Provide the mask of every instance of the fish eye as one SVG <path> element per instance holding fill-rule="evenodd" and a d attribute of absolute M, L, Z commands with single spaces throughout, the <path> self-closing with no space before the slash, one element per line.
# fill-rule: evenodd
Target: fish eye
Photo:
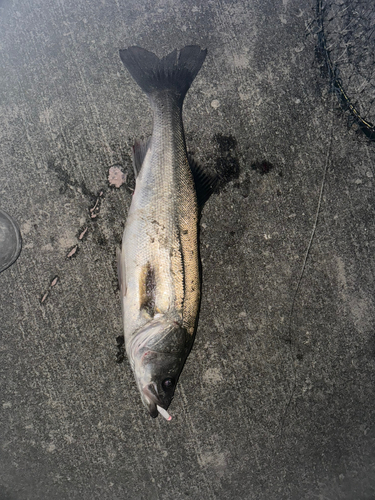
<path fill-rule="evenodd" d="M 163 380 L 162 385 L 163 390 L 167 391 L 172 388 L 173 388 L 175 383 L 173 379 L 171 378 L 167 378 Z"/>

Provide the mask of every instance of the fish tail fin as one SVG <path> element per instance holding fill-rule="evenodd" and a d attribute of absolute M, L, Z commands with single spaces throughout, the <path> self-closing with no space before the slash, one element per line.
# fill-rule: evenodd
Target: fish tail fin
<path fill-rule="evenodd" d="M 161 91 L 169 90 L 174 93 L 181 104 L 186 94 L 203 63 L 207 54 L 207 50 L 202 50 L 199 46 L 191 45 L 183 48 L 178 53 L 176 49 L 166 56 L 160 59 L 153 53 L 136 46 L 129 47 L 128 49 L 120 50 L 120 57 L 123 63 L 134 79 L 146 94 L 150 97 Z"/>

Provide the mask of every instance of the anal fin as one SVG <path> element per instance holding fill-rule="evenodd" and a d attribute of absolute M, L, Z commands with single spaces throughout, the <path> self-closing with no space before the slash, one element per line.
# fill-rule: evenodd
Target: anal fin
<path fill-rule="evenodd" d="M 135 177 L 136 179 L 141 169 L 144 159 L 147 153 L 151 138 L 148 139 L 144 140 L 135 140 L 135 142 L 132 149 L 133 157 L 133 166 Z"/>

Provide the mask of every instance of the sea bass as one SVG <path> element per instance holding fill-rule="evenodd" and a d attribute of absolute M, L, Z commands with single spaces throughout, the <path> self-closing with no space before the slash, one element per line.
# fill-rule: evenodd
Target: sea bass
<path fill-rule="evenodd" d="M 120 51 L 121 60 L 134 79 L 148 96 L 153 113 L 153 129 L 151 138 L 146 142 L 136 142 L 133 149 L 133 161 L 136 178 L 136 185 L 124 231 L 121 250 L 118 254 L 118 267 L 124 325 L 125 347 L 143 402 L 152 417 L 156 417 L 159 410 L 167 419 L 169 415 L 166 411 L 171 402 L 179 376 L 193 343 L 200 301 L 200 268 L 198 242 L 198 220 L 200 208 L 212 190 L 215 180 L 207 175 L 196 165 L 188 160 L 182 120 L 182 108 L 185 95 L 205 60 L 206 51 L 197 46 L 187 46 L 178 53 L 174 51 L 161 59 L 151 52 L 136 46 Z"/>

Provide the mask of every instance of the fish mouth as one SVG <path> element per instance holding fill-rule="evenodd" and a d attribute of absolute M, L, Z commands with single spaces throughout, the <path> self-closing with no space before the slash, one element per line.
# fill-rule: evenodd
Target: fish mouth
<path fill-rule="evenodd" d="M 156 418 L 159 413 L 156 405 L 163 407 L 163 403 L 160 401 L 156 388 L 155 384 L 152 383 L 147 385 L 142 388 L 142 394 L 150 415 L 152 418 Z"/>

